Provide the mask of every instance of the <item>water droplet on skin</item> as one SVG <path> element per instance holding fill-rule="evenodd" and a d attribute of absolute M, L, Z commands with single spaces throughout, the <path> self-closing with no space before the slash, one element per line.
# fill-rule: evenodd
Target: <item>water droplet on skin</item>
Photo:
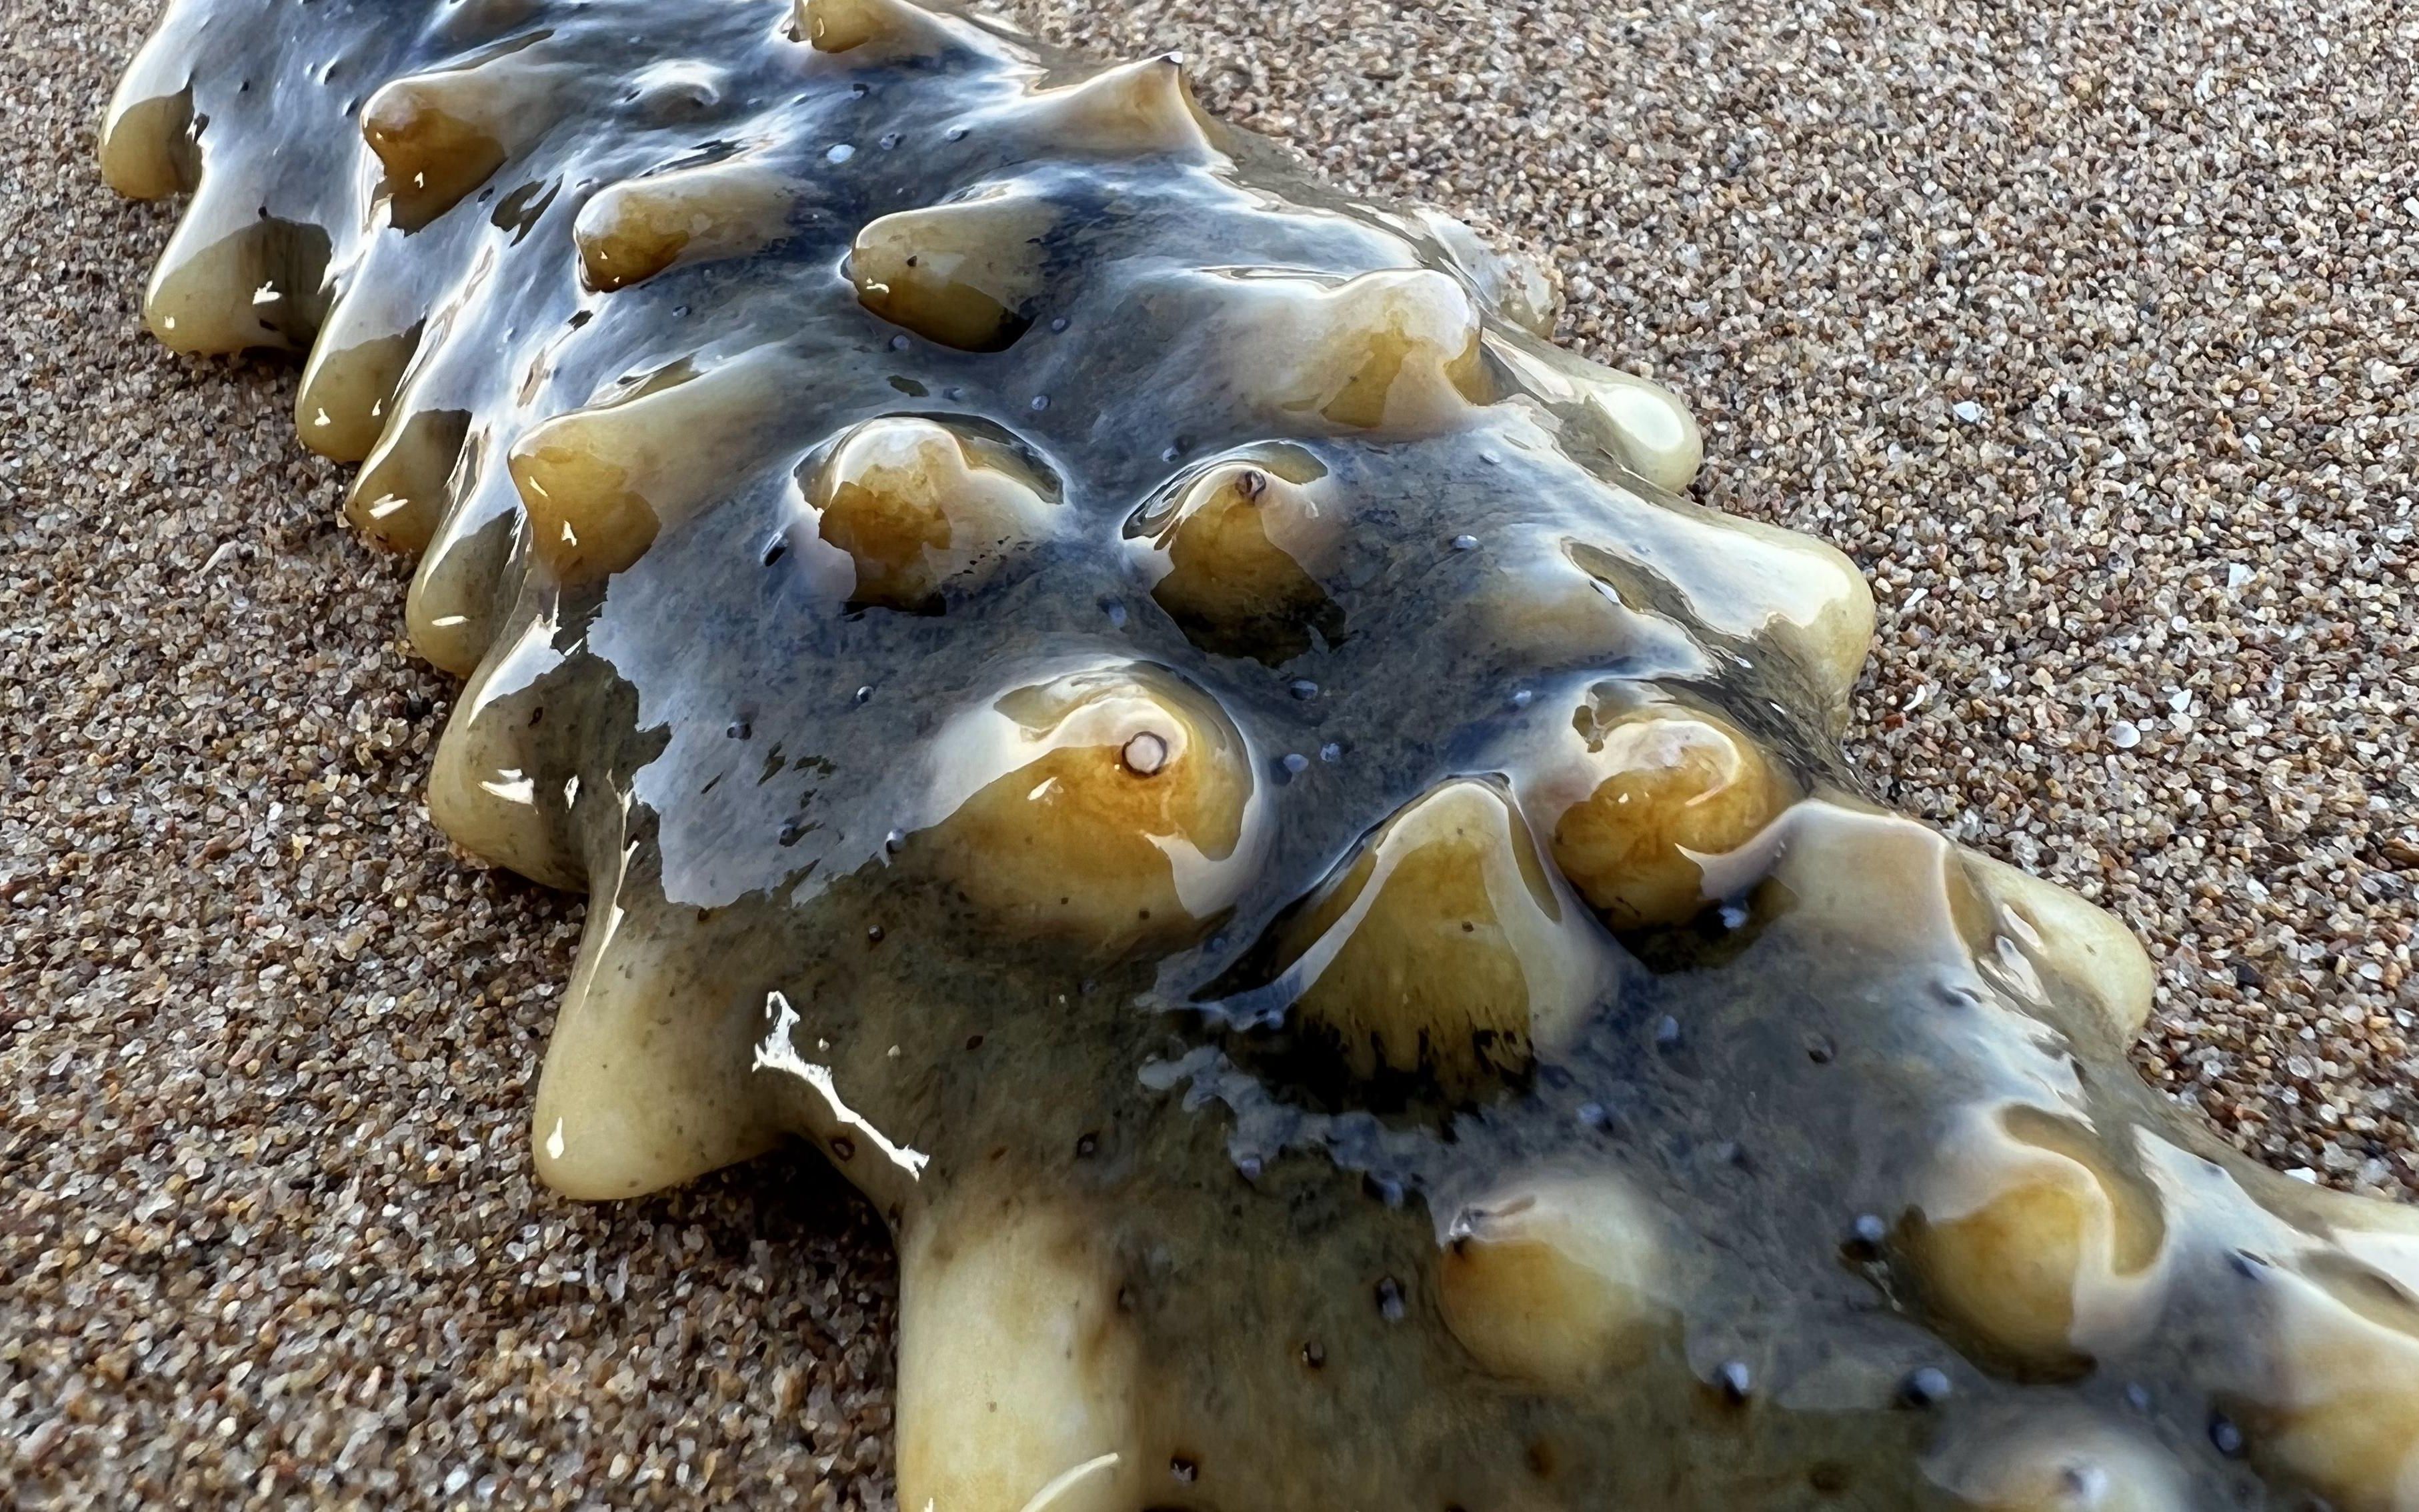
<path fill-rule="evenodd" d="M 1887 1225 L 1878 1214 L 1864 1213 L 1857 1216 L 1851 1227 L 1852 1242 L 1869 1251 L 1878 1250 L 1887 1238 Z"/>
<path fill-rule="evenodd" d="M 1657 1021 L 1654 1030 L 1654 1041 L 1658 1047 L 1667 1048 L 1676 1045 L 1681 1038 L 1681 1027 L 1676 1018 L 1671 1015 L 1665 1015 Z"/>
<path fill-rule="evenodd" d="M 1248 1155 L 1240 1158 L 1235 1162 L 1237 1170 L 1246 1181 L 1256 1182 L 1262 1173 L 1263 1164 L 1257 1155 Z"/>
<path fill-rule="evenodd" d="M 885 939 L 885 932 L 882 926 L 874 925 L 869 927 L 867 931 L 867 938 L 870 944 L 879 944 Z"/>
<path fill-rule="evenodd" d="M 1316 698 L 1320 690 L 1317 682 L 1306 679 L 1298 679 L 1289 684 L 1289 691 L 1294 700 L 1306 702 Z"/>
<path fill-rule="evenodd" d="M 870 685 L 865 685 L 856 689 L 853 697 L 853 702 L 856 704 L 861 705 L 869 702 L 873 695 L 874 688 Z"/>
<path fill-rule="evenodd" d="M 827 162 L 837 165 L 848 162 L 855 154 L 854 146 L 847 144 L 838 144 L 829 148 L 825 155 Z"/>
<path fill-rule="evenodd" d="M 778 834 L 778 843 L 785 847 L 794 845 L 804 833 L 804 827 L 796 819 L 783 823 Z"/>
<path fill-rule="evenodd" d="M 1475 550 L 1479 544 L 1478 538 L 1472 534 L 1464 533 L 1454 536 L 1451 543 L 1454 549 L 1460 551 Z"/>
<path fill-rule="evenodd" d="M 2124 1397 L 2129 1407 L 2134 1412 L 2147 1414 L 2152 1410 L 2153 1399 L 2148 1388 L 2138 1382 L 2131 1382 L 2124 1388 Z"/>
<path fill-rule="evenodd" d="M 1113 602 L 1105 607 L 1105 613 L 1113 628 L 1122 629 L 1128 622 L 1128 612 L 1122 602 Z"/>
<path fill-rule="evenodd" d="M 1316 1370 L 1323 1368 L 1326 1362 L 1326 1352 L 1322 1345 L 1314 1341 L 1303 1343 L 1301 1351 L 1301 1358 L 1303 1365 L 1310 1369 Z"/>
<path fill-rule="evenodd" d="M 1052 318 L 1049 324 L 1049 329 L 1055 333 L 1064 332 L 1069 327 L 1070 323 L 1068 317 L 1060 316 Z"/>
<path fill-rule="evenodd" d="M 885 849 L 894 854 L 902 848 L 905 837 L 902 831 L 895 828 L 887 832 L 884 841 Z"/>
<path fill-rule="evenodd" d="M 770 566 L 776 563 L 786 554 L 787 545 L 785 541 L 778 539 L 767 545 L 763 554 L 763 564 Z"/>
<path fill-rule="evenodd" d="M 904 333 L 890 336 L 888 344 L 890 349 L 894 351 L 903 351 L 907 349 L 910 344 L 909 339 Z"/>
<path fill-rule="evenodd" d="M 1037 412 L 1044 410 L 1049 407 L 1050 401 L 1048 394 L 1037 394 L 1030 400 L 1029 405 L 1030 409 Z"/>
<path fill-rule="evenodd" d="M 1933 1406 L 1949 1397 L 1952 1386 L 1946 1374 L 1937 1367 L 1919 1367 L 1906 1377 L 1902 1387 L 1902 1396 L 1908 1405 L 1921 1408 Z"/>
<path fill-rule="evenodd" d="M 1726 1396 L 1734 1403 L 1743 1403 L 1749 1396 L 1752 1387 L 1751 1372 L 1745 1361 L 1732 1360 L 1723 1363 L 1716 1372 L 1718 1381 Z"/>
<path fill-rule="evenodd" d="M 1610 1123 L 1610 1116 L 1603 1104 L 1594 1102 L 1580 1103 L 1576 1112 L 1577 1120 L 1584 1127 L 1601 1130 Z"/>
<path fill-rule="evenodd" d="M 886 151 L 896 148 L 902 139 L 902 133 L 896 131 L 891 131 L 884 134 L 879 140 L 880 147 Z"/>
<path fill-rule="evenodd" d="M 1388 1321 L 1398 1321 L 1405 1316 L 1406 1305 L 1401 1285 L 1394 1278 L 1389 1276 L 1380 1279 L 1377 1284 L 1375 1293 L 1379 1314 Z"/>
<path fill-rule="evenodd" d="M 2209 1428 L 2211 1442 L 2220 1454 L 2229 1458 L 2239 1458 L 2243 1452 L 2244 1441 L 2240 1428 L 2229 1419 L 2222 1414 L 2212 1415 Z"/>
<path fill-rule="evenodd" d="M 962 126 L 955 126 L 948 129 L 945 133 L 945 140 L 954 143 L 961 141 L 968 134 L 968 128 Z"/>
<path fill-rule="evenodd" d="M 1197 1477 L 1198 1468 L 1194 1461 L 1180 1456 L 1170 1458 L 1170 1472 L 1175 1480 L 1181 1484 L 1191 1485 Z"/>
<path fill-rule="evenodd" d="M 1318 753 L 1320 761 L 1331 764 L 1341 761 L 1344 753 L 1342 746 L 1338 743 L 1332 742 L 1321 746 Z"/>
<path fill-rule="evenodd" d="M 1524 688 L 1512 693 L 1509 702 L 1514 709 L 1525 709 L 1533 702 L 1534 694 L 1532 690 Z"/>
<path fill-rule="evenodd" d="M 726 733 L 729 737 L 743 740 L 749 738 L 751 727 L 747 720 L 735 720 L 727 727 Z"/>

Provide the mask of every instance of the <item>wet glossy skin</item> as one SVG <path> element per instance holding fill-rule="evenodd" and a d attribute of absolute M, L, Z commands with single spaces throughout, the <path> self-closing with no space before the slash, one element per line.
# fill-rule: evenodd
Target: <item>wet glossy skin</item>
<path fill-rule="evenodd" d="M 1551 349 L 1546 285 L 1441 217 L 1345 203 L 1192 107 L 1172 60 L 1086 71 L 985 24 L 886 0 L 183 0 L 133 66 L 104 127 L 103 169 L 131 194 L 194 193 L 146 301 L 152 330 L 179 349 L 307 352 L 297 417 L 307 443 L 364 467 L 348 513 L 374 538 L 424 553 L 410 609 L 418 648 L 470 679 L 431 779 L 432 813 L 476 853 L 593 899 L 532 1123 L 539 1174 L 578 1197 L 637 1195 L 805 1134 L 883 1207 L 901 1252 L 901 1504 L 942 1512 L 1663 1506 L 2419 1507 L 2419 1224 L 2242 1165 L 2140 1087 L 2121 1055 L 2149 1004 L 2149 964 L 2113 919 L 1849 795 L 1831 737 L 1871 634 L 1871 598 L 1827 548 L 1682 503 L 1698 440 L 1670 395 Z"/>

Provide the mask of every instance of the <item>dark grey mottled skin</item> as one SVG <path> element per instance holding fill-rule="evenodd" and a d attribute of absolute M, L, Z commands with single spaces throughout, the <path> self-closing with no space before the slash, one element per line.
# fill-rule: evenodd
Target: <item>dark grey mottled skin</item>
<path fill-rule="evenodd" d="M 728 3 L 180 0 L 133 69 L 103 155 L 121 188 L 195 195 L 149 301 L 154 330 L 187 350 L 311 347 L 317 327 L 408 337 L 408 366 L 370 428 L 440 436 L 390 542 L 424 547 L 412 630 L 426 655 L 473 677 L 440 762 L 437 813 L 470 849 L 597 897 L 534 1129 L 542 1175 L 580 1196 L 641 1191 L 805 1133 L 885 1208 L 905 1256 L 901 1504 L 952 1509 L 1949 1506 L 2419 1506 L 2419 1318 L 2407 1222 L 2247 1168 L 2141 1088 L 2074 952 L 1945 846 L 1855 806 L 1830 734 L 1846 681 L 1776 570 L 1648 478 L 1652 459 L 1548 377 L 1513 272 L 1438 226 L 1325 193 L 1259 144 L 1183 115 L 1082 139 L 1033 100 L 1084 72 L 985 25 L 854 5 L 890 39 L 826 51 L 778 5 Z M 1764 755 L 1797 808 L 1706 873 L 1701 912 L 1608 928 L 1561 879 L 1531 883 L 1596 977 L 1564 1032 L 1506 1041 L 1428 1018 L 1401 1064 L 1309 1012 L 1292 920 L 1387 818 L 1462 776 L 1520 808 L 1576 717 L 1641 702 L 1707 716 Z M 1111 932 L 1007 903 L 964 799 L 965 716 L 1074 668 L 1186 691 L 1242 742 L 1208 805 L 1249 792 L 1212 903 Z M 1957 1136 L 1978 1110 L 2041 1124 L 2153 1257 L 2122 1264 L 2116 1322 L 2050 1353 L 1999 1335 L 1924 1235 L 1956 1215 Z M 851 426 L 904 414 L 1005 447 L 1054 522 L 908 605 L 837 588 L 812 483 Z M 1512 1362 L 1447 1316 L 1502 1194 L 1541 1174 L 1654 1215 L 1626 1238 L 1655 1272 L 1618 1354 L 1571 1379 Z M 1144 522 L 1223 456 L 1309 455 L 1344 525 L 1303 610 L 1210 634 L 1154 596 Z M 1256 271 L 1331 292 L 1357 274 L 1423 267 L 1494 312 L 1438 412 L 1358 423 L 1271 399 L 1308 332 L 1256 319 Z M 532 525 L 511 456 L 542 421 L 747 358 L 748 413 L 725 432 L 657 427 L 653 516 L 629 560 L 600 573 Z M 850 244 L 870 223 L 992 189 L 1048 207 L 998 349 L 964 350 L 869 307 Z M 609 185 L 739 156 L 787 185 L 776 234 L 602 291 L 583 277 L 573 224 Z M 500 61 L 522 76 L 497 162 L 448 193 L 395 182 L 361 143 L 364 108 L 390 80 Z M 1032 1476 L 1065 1415 L 1071 1480 Z M 1451 941 L 1414 963 L 1452 999 Z M 1030 1264 L 1032 1295 L 983 1279 Z"/>

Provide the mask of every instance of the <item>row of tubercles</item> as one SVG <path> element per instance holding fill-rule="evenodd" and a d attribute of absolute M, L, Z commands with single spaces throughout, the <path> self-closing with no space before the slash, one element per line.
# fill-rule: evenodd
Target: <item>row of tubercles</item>
<path fill-rule="evenodd" d="M 1353 1073 L 1422 1071 L 1453 1093 L 1474 1093 L 1566 1044 L 1602 988 L 1573 895 L 1606 922 L 1629 931 L 1683 923 L 1746 873 L 1715 863 L 1746 856 L 1808 903 L 1821 928 L 1864 932 L 1878 946 L 1964 956 L 2010 933 L 2050 973 L 2072 969 L 2112 1029 L 2139 1023 L 2145 978 L 2103 964 L 2121 928 L 2095 912 L 2056 917 L 1914 823 L 1803 797 L 1776 760 L 1722 718 L 1671 703 L 1583 708 L 1571 745 L 1517 794 L 1491 780 L 1441 782 L 1393 815 L 1271 931 L 1284 966 L 1297 974 L 1296 1026 L 1331 1037 Z M 958 801 L 917 841 L 916 857 L 941 870 L 1003 932 L 1067 937 L 1089 949 L 1172 948 L 1197 938 L 1240 893 L 1260 845 L 1248 744 L 1201 690 L 1158 669 L 1105 665 L 1009 691 L 945 731 L 938 744 Z M 2021 1103 L 1961 1113 L 1900 1223 L 1869 1242 L 1897 1256 L 1935 1323 L 1977 1357 L 2025 1378 L 2069 1373 L 2140 1339 L 2155 1322 L 2180 1257 L 2158 1191 L 2072 1117 Z M 1642 1359 L 1686 1306 L 1671 1234 L 1653 1204 L 1618 1176 L 1544 1170 L 1515 1177 L 1456 1220 L 1437 1273 L 1439 1311 L 1477 1366 L 1534 1390 L 1577 1390 Z M 2278 1456 L 2353 1506 L 2389 1507 L 2406 1450 L 2379 1447 L 2378 1431 L 2419 1410 L 2408 1339 L 2288 1274 L 2272 1345 Z M 2128 1438 L 2093 1460 L 2154 1506 L 2180 1506 L 2179 1473 L 2153 1445 Z M 1854 915 L 1818 894 L 1817 877 L 1899 876 L 1928 904 Z M 1988 1481 L 2030 1484 L 2037 1465 L 2019 1455 L 1973 1470 Z"/>
<path fill-rule="evenodd" d="M 1480 314 L 1453 278 L 1426 270 L 1372 273 L 1333 289 L 1295 280 L 1259 290 L 1257 317 L 1240 324 L 1239 347 L 1301 353 L 1291 364 L 1239 363 L 1264 381 L 1263 412 L 1293 428 L 1414 431 L 1450 425 L 1485 395 L 1476 363 Z M 457 464 L 470 424 L 465 411 L 415 405 L 405 389 L 425 331 L 422 312 L 392 308 L 388 285 L 362 267 L 326 323 L 303 380 L 297 411 L 305 440 L 331 456 L 365 461 L 347 511 L 373 539 L 408 551 L 425 548 L 460 482 Z M 879 219 L 858 236 L 850 268 L 868 309 L 944 345 L 980 350 L 1010 341 L 1040 284 L 1034 248 L 1053 212 L 1034 199 L 1006 191 Z M 469 194 L 566 111 L 566 88 L 534 46 L 387 85 L 363 108 L 363 131 L 381 164 L 397 224 L 424 224 Z M 603 291 L 628 287 L 680 261 L 745 255 L 781 236 L 797 192 L 776 171 L 741 158 L 611 185 L 584 207 L 574 229 L 584 282 Z M 647 467 L 612 435 L 622 423 L 655 429 L 633 408 L 596 426 L 572 415 L 547 423 L 513 448 L 513 476 L 530 511 L 533 554 L 570 577 L 620 569 L 693 500 L 655 497 L 666 470 Z M 1030 97 L 1021 126 L 1062 152 L 1213 156 L 1216 148 L 1173 60 L 1163 57 Z M 824 52 L 881 60 L 958 44 L 961 27 L 907 6 L 852 0 L 804 0 L 797 31 Z M 484 619 L 474 606 L 431 603 L 420 620 Z"/>

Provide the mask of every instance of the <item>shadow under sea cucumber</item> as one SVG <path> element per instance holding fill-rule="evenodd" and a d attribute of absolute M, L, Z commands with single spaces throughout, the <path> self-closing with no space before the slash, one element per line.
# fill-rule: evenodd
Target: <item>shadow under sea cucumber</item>
<path fill-rule="evenodd" d="M 1834 743 L 1873 624 L 1863 579 L 1828 547 L 1686 503 L 1701 441 L 1672 395 L 1552 347 L 1550 282 L 1440 215 L 1348 200 L 1194 105 L 1175 57 L 1093 69 L 978 17 L 892 0 L 177 0 L 109 107 L 101 166 L 127 194 L 192 197 L 146 293 L 146 324 L 179 351 L 306 353 L 296 413 L 306 444 L 361 467 L 347 514 L 372 539 L 421 555 L 408 609 L 414 645 L 468 681 L 431 773 L 431 813 L 475 854 L 593 900 L 532 1113 L 538 1174 L 585 1199 L 643 1194 L 804 1135 L 871 1196 L 902 1263 L 898 1459 L 901 1506 L 942 1512 L 1801 1506 L 2419 1508 L 2419 1219 L 2392 1205 L 2310 1189 L 2241 1161 L 2145 1088 L 2123 1061 L 2151 993 L 2140 948 L 2098 909 L 1858 798 Z"/>

